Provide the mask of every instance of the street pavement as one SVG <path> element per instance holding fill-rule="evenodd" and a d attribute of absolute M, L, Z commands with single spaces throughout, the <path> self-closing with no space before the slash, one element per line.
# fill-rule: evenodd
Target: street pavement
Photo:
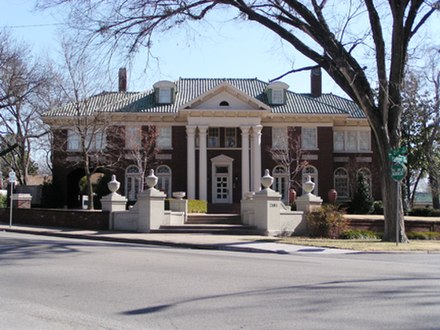
<path fill-rule="evenodd" d="M 325 254 L 344 254 L 357 253 L 356 251 L 350 250 L 337 249 L 296 245 L 277 243 L 277 239 L 264 236 L 244 236 L 201 234 L 173 234 L 151 233 L 132 233 L 112 231 L 104 231 L 84 230 L 64 228 L 55 228 L 19 225 L 8 226 L 10 225 L 0 224 L 0 231 L 21 233 L 59 237 L 87 239 L 114 242 L 156 245 L 197 249 L 249 252 L 287 254 L 302 253 Z"/>

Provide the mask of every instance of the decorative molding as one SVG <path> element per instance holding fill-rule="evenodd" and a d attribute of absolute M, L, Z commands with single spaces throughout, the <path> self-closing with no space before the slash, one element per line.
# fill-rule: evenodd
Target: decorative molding
<path fill-rule="evenodd" d="M 371 163 L 372 161 L 372 157 L 356 157 L 356 162 L 363 163 Z"/>
<path fill-rule="evenodd" d="M 316 154 L 305 154 L 307 155 L 302 155 L 302 160 L 318 160 L 318 155 Z"/>
<path fill-rule="evenodd" d="M 349 162 L 349 157 L 334 157 L 333 160 L 335 162 L 341 162 L 345 163 Z"/>
<path fill-rule="evenodd" d="M 172 158 L 172 154 L 157 154 L 156 157 L 157 160 L 171 160 Z"/>

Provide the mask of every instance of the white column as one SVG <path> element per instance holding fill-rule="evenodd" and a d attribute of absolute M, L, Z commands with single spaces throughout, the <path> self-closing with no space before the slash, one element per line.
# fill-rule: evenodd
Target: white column
<path fill-rule="evenodd" d="M 250 127 L 248 126 L 241 126 L 242 146 L 242 168 L 241 172 L 242 178 L 242 197 L 244 197 L 246 192 L 250 191 L 250 170 L 249 147 L 249 133 Z"/>
<path fill-rule="evenodd" d="M 262 125 L 256 125 L 252 127 L 253 149 L 253 176 L 252 174 L 253 182 L 253 191 L 257 191 L 261 190 L 261 179 L 262 175 L 261 170 L 261 135 Z"/>
<path fill-rule="evenodd" d="M 187 199 L 195 199 L 195 134 L 196 126 L 186 126 L 187 138 Z"/>
<path fill-rule="evenodd" d="M 199 200 L 207 200 L 207 132 L 208 126 L 198 126 L 199 134 Z"/>

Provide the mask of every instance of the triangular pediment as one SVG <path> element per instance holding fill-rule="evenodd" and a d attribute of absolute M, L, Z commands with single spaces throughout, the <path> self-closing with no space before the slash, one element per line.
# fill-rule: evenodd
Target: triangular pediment
<path fill-rule="evenodd" d="M 240 110 L 249 110 L 270 111 L 270 107 L 264 103 L 240 90 L 228 83 L 224 82 L 206 92 L 182 106 L 181 109 L 196 110 L 220 110 L 224 111 L 231 110 L 235 111 Z"/>
<path fill-rule="evenodd" d="M 211 158 L 211 162 L 217 164 L 228 164 L 233 162 L 234 160 L 234 159 L 223 154 L 222 154 L 215 157 Z"/>

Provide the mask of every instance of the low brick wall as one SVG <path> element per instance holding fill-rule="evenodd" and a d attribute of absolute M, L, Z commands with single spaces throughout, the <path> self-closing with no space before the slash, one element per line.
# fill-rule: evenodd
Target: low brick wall
<path fill-rule="evenodd" d="M 414 219 L 405 219 L 405 228 L 406 232 L 425 232 L 429 231 L 436 232 L 440 232 L 440 219 L 434 219 L 430 220 L 422 219 L 418 220 Z M 349 224 L 350 228 L 357 229 L 365 229 L 380 232 L 384 232 L 384 219 L 367 219 L 369 218 L 361 219 L 351 219 L 348 214 Z"/>
<path fill-rule="evenodd" d="M 75 210 L 51 209 L 35 209 L 13 209 L 13 224 L 21 224 L 41 226 L 58 227 L 83 229 L 92 230 L 109 230 L 109 213 L 101 211 Z M 10 218 L 9 208 L 5 209 L 0 209 L 0 222 L 9 223 L 9 216 Z"/>

